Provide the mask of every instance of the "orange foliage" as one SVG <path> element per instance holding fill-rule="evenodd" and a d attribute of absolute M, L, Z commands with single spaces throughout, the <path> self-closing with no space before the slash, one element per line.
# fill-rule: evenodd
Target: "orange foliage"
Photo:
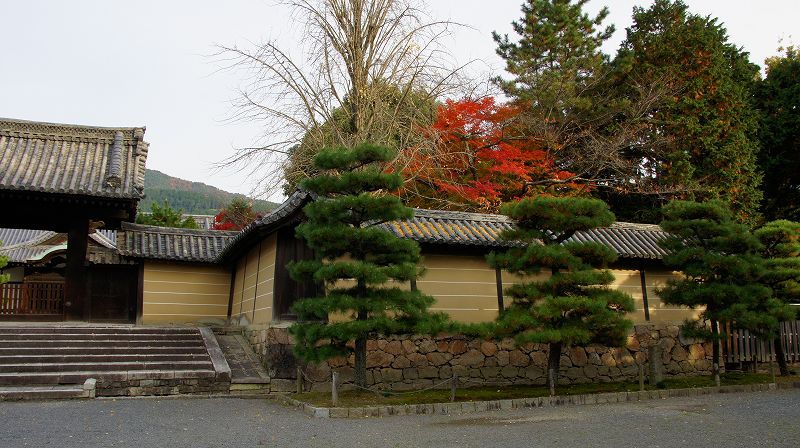
<path fill-rule="evenodd" d="M 449 201 L 469 204 L 485 211 L 496 211 L 501 203 L 541 191 L 534 188 L 526 188 L 527 184 L 534 181 L 567 179 L 574 174 L 557 168 L 551 155 L 533 137 L 523 135 L 517 120 L 520 110 L 512 104 L 498 104 L 492 96 L 478 99 L 449 100 L 439 107 L 435 123 L 424 132 L 435 142 L 434 150 L 426 152 L 411 150 L 402 170 L 405 177 L 416 187 L 421 183 Z M 567 190 L 580 188 L 568 183 L 559 186 Z"/>

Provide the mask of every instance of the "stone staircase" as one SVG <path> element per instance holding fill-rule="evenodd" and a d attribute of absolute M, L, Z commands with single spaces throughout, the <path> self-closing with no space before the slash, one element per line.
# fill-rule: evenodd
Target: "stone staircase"
<path fill-rule="evenodd" d="M 92 395 L 103 396 L 125 396 L 228 392 L 230 387 L 230 369 L 210 329 L 118 326 L 80 326 L 54 325 L 50 326 L 0 326 L 0 399 L 63 398 Z M 85 383 L 90 379 L 96 380 L 93 392 Z"/>

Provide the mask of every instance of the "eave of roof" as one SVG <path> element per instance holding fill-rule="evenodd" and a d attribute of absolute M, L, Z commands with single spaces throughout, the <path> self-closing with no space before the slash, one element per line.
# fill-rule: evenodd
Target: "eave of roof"
<path fill-rule="evenodd" d="M 219 262 L 224 262 L 229 260 L 234 257 L 244 247 L 249 247 L 249 243 L 258 238 L 262 235 L 289 223 L 296 218 L 304 205 L 315 197 L 312 193 L 299 189 L 294 192 L 281 204 L 263 217 L 252 222 L 238 233 L 233 239 L 220 253 L 216 259 Z"/>

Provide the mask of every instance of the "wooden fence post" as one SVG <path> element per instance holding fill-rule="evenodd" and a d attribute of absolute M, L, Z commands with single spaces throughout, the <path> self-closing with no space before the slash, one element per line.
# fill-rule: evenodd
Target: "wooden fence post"
<path fill-rule="evenodd" d="M 332 406 L 337 408 L 338 404 L 338 389 L 337 391 L 338 383 L 338 372 L 334 371 L 332 373 L 332 382 L 331 387 L 332 387 L 331 391 L 332 395 Z"/>

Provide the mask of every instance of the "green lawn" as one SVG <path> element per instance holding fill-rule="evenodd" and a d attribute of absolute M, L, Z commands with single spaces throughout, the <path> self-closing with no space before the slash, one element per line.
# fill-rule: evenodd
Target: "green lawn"
<path fill-rule="evenodd" d="M 388 392 L 384 394 L 362 391 L 344 391 L 339 393 L 339 407 L 355 407 L 375 405 L 393 405 L 450 402 L 450 389 L 442 390 L 437 389 L 410 393 L 393 394 Z M 543 386 L 512 386 L 490 387 L 461 388 L 457 390 L 456 401 L 481 401 L 549 396 L 549 387 Z M 570 395 L 596 393 L 630 391 L 639 391 L 639 384 L 632 382 L 605 383 L 568 385 L 557 386 L 556 395 Z M 766 383 L 771 381 L 771 375 L 735 372 L 731 372 L 721 375 L 721 385 L 736 385 Z M 703 387 L 714 386 L 713 376 L 698 376 L 694 377 L 666 379 L 661 386 L 668 389 Z M 328 407 L 332 406 L 330 393 L 322 392 L 309 392 L 300 394 L 294 394 L 292 398 L 318 406 Z M 800 381 L 800 377 L 779 377 L 777 381 Z M 647 391 L 658 387 L 645 385 Z"/>

